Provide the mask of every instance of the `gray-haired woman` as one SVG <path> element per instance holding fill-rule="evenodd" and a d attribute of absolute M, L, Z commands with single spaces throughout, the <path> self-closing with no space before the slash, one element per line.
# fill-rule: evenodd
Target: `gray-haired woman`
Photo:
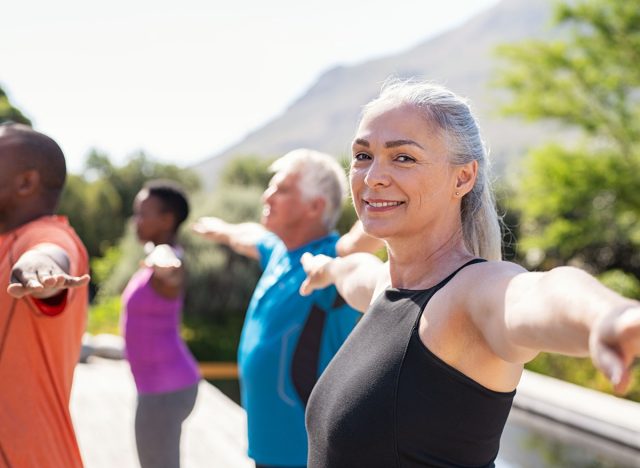
<path fill-rule="evenodd" d="M 466 102 L 446 89 L 426 83 L 396 82 L 384 88 L 380 96 L 365 107 L 353 144 L 350 179 L 353 202 L 366 233 L 386 241 L 389 259 L 386 264 L 364 253 L 337 259 L 307 256 L 301 260 L 309 276 L 300 291 L 304 294 L 333 282 L 350 305 L 367 313 L 322 375 L 312 394 L 306 411 L 309 440 L 309 467 L 391 467 L 492 466 L 524 363 L 541 351 L 590 356 L 620 391 L 628 384 L 630 362 L 640 353 L 640 308 L 637 302 L 619 296 L 579 269 L 563 267 L 546 272 L 528 272 L 513 263 L 501 261 L 500 229 L 487 174 L 486 152 L 476 123 Z"/>

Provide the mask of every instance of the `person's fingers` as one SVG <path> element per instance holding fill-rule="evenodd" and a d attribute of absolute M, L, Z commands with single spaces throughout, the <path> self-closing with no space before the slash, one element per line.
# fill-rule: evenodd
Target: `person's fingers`
<path fill-rule="evenodd" d="M 7 291 L 10 295 L 16 298 L 20 298 L 32 293 L 36 292 L 40 292 L 45 288 L 37 279 L 33 278 L 28 275 L 23 275 L 23 282 L 17 282 L 15 281 L 9 284 Z"/>
<path fill-rule="evenodd" d="M 640 356 L 640 307 L 631 307 L 624 311 L 617 320 L 614 328 L 619 334 L 621 342 L 624 343 L 625 354 L 629 355 L 629 360 Z"/>
<path fill-rule="evenodd" d="M 220 219 L 213 217 L 201 217 L 192 224 L 192 229 L 196 232 L 205 234 L 211 232 L 216 233 L 220 228 L 223 223 Z"/>
<path fill-rule="evenodd" d="M 31 294 L 40 295 L 47 290 L 54 290 L 79 287 L 87 284 L 90 280 L 90 276 L 86 274 L 79 277 L 74 277 L 66 275 L 54 275 L 44 280 L 48 283 L 46 286 L 37 281 L 29 278 L 26 285 L 16 282 L 10 283 L 7 289 L 7 293 L 13 297 L 18 299 Z"/>
<path fill-rule="evenodd" d="M 623 369 L 622 375 L 618 383 L 619 384 L 614 384 L 614 391 L 619 394 L 625 394 L 631 382 L 631 367 L 627 367 Z"/>
<path fill-rule="evenodd" d="M 625 379 L 628 384 L 628 375 L 624 376 L 628 372 L 622 358 L 611 348 L 600 342 L 595 347 L 593 358 L 595 364 L 612 383 L 616 391 L 625 387 Z"/>
<path fill-rule="evenodd" d="M 592 359 L 594 363 L 612 383 L 616 393 L 624 393 L 630 384 L 631 376 L 631 369 L 635 358 L 640 355 L 640 307 L 632 306 L 603 317 L 596 325 L 590 339 L 590 347 Z"/>
<path fill-rule="evenodd" d="M 54 288 L 60 285 L 64 278 L 61 278 L 62 275 L 56 275 L 49 271 L 46 273 L 38 272 L 38 277 L 40 282 L 44 288 Z"/>
<path fill-rule="evenodd" d="M 307 277 L 301 284 L 300 289 L 299 287 L 299 292 L 302 296 L 306 296 L 310 294 L 312 292 L 312 288 L 311 288 L 309 279 Z"/>
<path fill-rule="evenodd" d="M 38 279 L 37 275 L 33 272 L 28 272 L 20 271 L 14 273 L 12 280 L 19 283 L 24 287 L 29 290 L 40 290 L 44 288 L 42 284 Z"/>
<path fill-rule="evenodd" d="M 83 286 L 89 283 L 90 279 L 90 275 L 86 274 L 83 275 L 78 277 L 69 277 L 65 278 L 64 285 L 64 287 L 78 287 Z"/>
<path fill-rule="evenodd" d="M 19 299 L 23 297 L 28 294 L 27 290 L 22 284 L 18 283 L 11 283 L 7 288 L 7 293 L 11 296 L 15 298 Z"/>
<path fill-rule="evenodd" d="M 311 266 L 311 263 L 314 257 L 311 253 L 307 252 L 306 252 L 304 253 L 303 253 L 300 259 L 301 265 L 302 263 L 303 268 L 307 273 Z"/>
<path fill-rule="evenodd" d="M 206 233 L 206 231 L 203 225 L 197 222 L 191 225 L 190 228 L 193 232 L 200 234 L 202 234 Z"/>

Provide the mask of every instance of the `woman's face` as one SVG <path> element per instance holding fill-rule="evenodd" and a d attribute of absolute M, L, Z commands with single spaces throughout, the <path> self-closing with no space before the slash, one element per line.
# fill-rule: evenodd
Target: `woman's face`
<path fill-rule="evenodd" d="M 441 132 L 430 126 L 418 109 L 411 105 L 401 104 L 380 103 L 366 114 L 359 125 L 353 144 L 350 177 L 352 196 L 357 213 L 366 231 L 373 236 L 386 239 L 416 235 L 424 235 L 425 230 L 440 218 L 444 219 L 447 210 L 457 209 L 454 201 L 455 183 L 455 171 L 450 163 Z"/>
<path fill-rule="evenodd" d="M 168 234 L 172 232 L 172 218 L 170 214 L 163 210 L 163 206 L 161 200 L 157 197 L 151 196 L 147 190 L 143 189 L 135 198 L 133 206 L 133 220 L 137 236 L 141 242 L 153 242 L 157 244 L 164 242 Z"/>

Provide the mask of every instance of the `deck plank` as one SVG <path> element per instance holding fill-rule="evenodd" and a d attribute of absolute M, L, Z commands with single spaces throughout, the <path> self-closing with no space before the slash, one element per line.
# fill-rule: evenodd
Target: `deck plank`
<path fill-rule="evenodd" d="M 133 428 L 136 394 L 134 384 L 126 361 L 91 357 L 88 363 L 77 364 L 70 404 L 72 417 L 84 462 L 87 468 L 138 467 Z M 201 381 L 194 411 L 184 423 L 181 456 L 181 465 L 186 468 L 214 467 L 225 468 L 253 468 L 253 464 L 246 454 L 246 416 L 244 410 L 206 381 Z"/>

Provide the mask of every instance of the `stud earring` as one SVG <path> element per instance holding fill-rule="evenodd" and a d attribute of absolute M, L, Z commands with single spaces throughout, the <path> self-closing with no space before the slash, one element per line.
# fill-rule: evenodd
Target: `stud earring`
<path fill-rule="evenodd" d="M 460 194 L 457 190 L 455 193 L 456 196 L 459 196 Z"/>

